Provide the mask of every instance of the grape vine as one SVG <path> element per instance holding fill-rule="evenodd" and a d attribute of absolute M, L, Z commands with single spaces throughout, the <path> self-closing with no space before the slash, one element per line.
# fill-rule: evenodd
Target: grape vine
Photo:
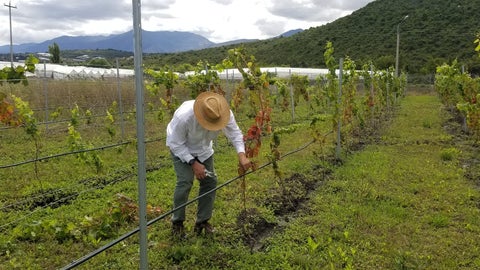
<path fill-rule="evenodd" d="M 153 81 L 145 86 L 152 95 L 157 96 L 159 92 L 162 85 L 165 87 L 165 98 L 160 98 L 161 103 L 168 111 L 172 116 L 177 106 L 177 102 L 173 92 L 174 87 L 179 84 L 179 75 L 173 71 L 170 67 L 167 66 L 160 70 L 161 71 L 156 71 L 152 69 L 146 69 L 145 73 L 153 79 Z M 162 119 L 164 118 L 163 111 L 160 111 L 158 118 Z"/>
<path fill-rule="evenodd" d="M 6 67 L 0 70 L 0 86 L 6 83 L 16 84 L 21 82 L 24 85 L 28 85 L 27 73 L 33 73 L 35 70 L 35 64 L 39 63 L 38 59 L 31 55 L 26 59 L 24 67 L 20 65 L 15 67 Z M 6 125 L 17 126 L 21 124 L 21 122 L 15 114 L 15 107 L 12 101 L 6 93 L 0 92 L 0 122 Z"/>
<path fill-rule="evenodd" d="M 84 142 L 78 129 L 79 125 L 79 121 L 81 113 L 80 109 L 76 103 L 75 106 L 71 111 L 71 119 L 68 125 L 68 137 L 67 141 L 69 145 L 71 151 L 80 151 L 76 154 L 77 158 L 83 161 L 88 165 L 93 165 L 97 173 L 101 171 L 103 167 L 103 162 L 97 152 L 93 151 L 88 153 L 81 151 L 89 148 L 93 148 L 93 145 L 88 145 Z"/>
<path fill-rule="evenodd" d="M 246 149 L 246 156 L 251 159 L 257 158 L 262 143 L 261 138 L 262 135 L 271 133 L 272 129 L 271 124 L 271 113 L 269 87 L 269 80 L 267 74 L 261 72 L 259 67 L 257 66 L 255 57 L 252 54 L 249 58 L 244 48 L 237 48 L 229 50 L 228 58 L 224 60 L 224 66 L 233 66 L 242 74 L 243 82 L 240 89 L 248 89 L 248 99 L 254 118 L 254 122 L 248 130 L 244 138 Z M 243 96 L 242 91 L 236 91 L 234 100 L 242 99 L 238 95 Z M 257 163 L 253 159 L 253 164 Z"/>
<path fill-rule="evenodd" d="M 220 78 L 217 71 L 220 71 L 224 68 L 221 64 L 214 66 L 205 61 L 198 62 L 193 75 L 188 75 L 185 82 L 185 86 L 191 90 L 190 94 L 193 99 L 197 97 L 199 93 L 206 91 L 210 91 L 215 92 L 222 95 L 225 95 L 220 83 Z"/>
<path fill-rule="evenodd" d="M 244 136 L 245 148 L 245 155 L 251 160 L 253 171 L 258 166 L 256 158 L 258 156 L 262 142 L 262 135 L 271 133 L 271 112 L 269 90 L 269 81 L 266 73 L 262 73 L 259 67 L 257 66 L 255 57 L 252 55 L 248 57 L 246 50 L 242 47 L 229 50 L 228 57 L 222 63 L 224 67 L 234 67 L 242 74 L 243 82 L 235 93 L 233 98 L 234 102 L 234 106 L 238 106 L 243 96 L 243 89 L 248 89 L 248 100 L 254 116 L 254 122 L 247 131 Z M 243 196 L 244 210 L 246 210 L 246 184 L 245 177 L 242 177 L 241 188 L 243 192 Z M 245 171 L 242 166 L 238 165 L 238 171 L 239 175 L 244 175 Z M 276 149 L 272 149 L 273 156 L 279 156 L 275 153 Z M 273 147 L 279 144 L 277 142 Z"/>
<path fill-rule="evenodd" d="M 454 60 L 451 65 L 445 63 L 442 65 L 437 67 L 435 78 L 435 87 L 442 101 L 446 107 L 452 111 L 456 109 L 464 115 L 464 130 L 468 131 L 478 141 L 480 138 L 480 78 L 472 78 L 470 74 L 462 71 L 457 60 Z M 474 42 L 476 45 L 475 49 L 479 54 L 480 58 L 480 32 Z"/>

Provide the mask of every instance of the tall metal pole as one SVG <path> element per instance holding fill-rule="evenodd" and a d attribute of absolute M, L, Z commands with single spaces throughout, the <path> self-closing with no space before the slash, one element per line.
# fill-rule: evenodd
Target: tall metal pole
<path fill-rule="evenodd" d="M 294 94 L 292 80 L 292 73 L 291 69 L 289 69 L 290 85 L 290 91 L 291 103 L 292 113 L 291 111 L 292 117 L 292 123 L 296 122 L 295 121 L 295 109 L 294 98 Z"/>
<path fill-rule="evenodd" d="M 342 102 L 342 93 L 343 73 L 343 65 L 344 59 L 340 57 L 339 66 L 339 74 L 338 78 L 339 82 L 339 87 L 336 110 L 337 110 L 337 134 L 336 155 L 336 159 L 339 160 L 341 159 L 341 121 L 340 110 Z"/>
<path fill-rule="evenodd" d="M 116 67 L 117 75 L 116 73 L 117 84 L 117 88 L 119 103 L 119 109 L 121 124 L 121 137 L 122 141 L 124 140 L 125 132 L 125 130 L 124 125 L 125 127 L 124 118 L 123 103 L 122 96 L 122 92 L 120 80 L 119 61 L 117 57 L 116 60 Z"/>
<path fill-rule="evenodd" d="M 11 1 L 9 1 L 9 5 L 5 4 L 3 5 L 9 8 L 9 16 L 10 34 L 10 54 L 11 66 L 13 69 L 13 47 L 12 30 L 12 26 L 11 13 L 11 9 L 13 8 L 17 8 L 16 6 L 12 6 L 11 3 Z"/>
<path fill-rule="evenodd" d="M 48 115 L 49 117 L 48 108 L 48 91 L 46 73 L 46 64 L 44 60 L 43 66 L 44 70 L 44 74 L 42 80 L 43 80 L 43 84 L 45 99 L 45 118 L 44 123 L 45 121 L 45 133 L 48 134 L 49 122 L 49 120 Z"/>
<path fill-rule="evenodd" d="M 133 12 L 134 44 L 134 55 L 135 77 L 136 101 L 137 131 L 137 162 L 138 168 L 137 168 L 139 204 L 140 252 L 140 269 L 144 270 L 148 269 L 147 244 L 147 227 L 146 204 L 146 147 L 145 143 L 144 102 L 143 76 L 142 59 L 143 55 L 142 44 L 141 9 L 141 0 L 132 0 Z"/>
<path fill-rule="evenodd" d="M 397 36 L 396 51 L 396 55 L 395 72 L 395 77 L 398 77 L 399 73 L 399 54 L 400 36 L 400 24 L 407 19 L 409 15 L 406 15 L 397 25 Z"/>
<path fill-rule="evenodd" d="M 395 77 L 398 77 L 399 61 L 399 50 L 400 38 L 399 25 L 401 24 L 397 24 L 397 33 L 396 50 L 396 54 L 395 71 Z"/>

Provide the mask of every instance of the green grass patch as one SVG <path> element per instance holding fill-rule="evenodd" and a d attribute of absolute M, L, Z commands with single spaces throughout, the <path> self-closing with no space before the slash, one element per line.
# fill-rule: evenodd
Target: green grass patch
<path fill-rule="evenodd" d="M 436 97 L 429 95 L 413 95 L 406 98 L 396 116 L 386 129 L 377 126 L 380 138 L 363 138 L 361 151 L 344 150 L 342 163 L 334 159 L 334 134 L 278 161 L 281 177 L 276 177 L 271 166 L 246 176 L 244 194 L 239 180 L 218 191 L 212 223 L 218 228 L 214 239 L 193 236 L 192 232 L 196 208 L 195 203 L 187 207 L 186 227 L 190 238 L 180 243 L 170 237 L 170 222 L 167 218 L 152 225 L 148 231 L 148 256 L 151 269 L 456 269 L 474 269 L 480 267 L 479 254 L 480 230 L 479 191 L 472 172 L 476 165 L 463 166 L 465 160 L 475 160 L 475 155 L 443 128 L 446 118 Z M 5 186 L 0 192 L 2 202 L 7 203 L 40 195 L 46 198 L 70 194 L 76 197 L 64 205 L 42 209 L 27 202 L 16 208 L 3 209 L 0 216 L 6 223 L 25 217 L 22 221 L 8 227 L 0 236 L 0 269 L 56 269 L 106 244 L 137 226 L 135 210 L 129 199 L 137 202 L 136 151 L 133 144 L 122 148 L 97 151 L 104 164 L 103 171 L 97 172 L 74 156 L 39 163 L 37 176 L 33 164 L 0 171 Z M 161 138 L 146 145 L 148 167 L 157 167 L 147 173 L 147 201 L 154 217 L 171 209 L 175 176 L 163 137 L 165 118 L 160 123 L 153 112 L 147 115 L 148 138 Z M 312 139 L 309 119 L 313 113 L 308 102 L 302 102 L 296 111 L 296 120 L 292 121 L 291 112 L 275 109 L 275 125 L 295 130 L 281 134 L 280 154 L 302 147 Z M 78 269 L 126 269 L 139 268 L 138 236 L 133 236 L 82 265 Z M 237 156 L 223 135 L 216 141 L 216 168 L 220 184 L 237 176 Z M 8 143 L 1 147 L 3 164 L 33 157 L 31 144 L 26 143 L 19 130 L 0 134 Z M 67 151 L 65 129 L 60 127 L 56 133 L 48 133 L 49 142 L 42 145 L 42 154 Z M 110 137 L 105 129 L 90 133 L 96 126 L 83 125 L 83 139 L 96 145 L 120 139 Z M 269 162 L 271 136 L 266 136 L 257 162 L 261 165 Z M 327 117 L 319 122 L 319 130 L 331 131 L 331 120 Z M 240 109 L 238 118 L 244 131 L 251 123 Z M 361 143 L 357 137 L 350 136 L 345 144 Z M 191 199 L 199 193 L 196 181 L 191 193 Z"/>
<path fill-rule="evenodd" d="M 463 176 L 463 171 L 457 164 L 448 162 L 462 154 L 444 143 L 443 119 L 439 109 L 439 103 L 435 96 L 408 96 L 401 109 L 378 145 L 371 145 L 351 156 L 343 165 L 335 170 L 334 177 L 318 190 L 305 213 L 294 220 L 284 231 L 268 241 L 265 256 L 274 257 L 281 263 L 287 261 L 290 268 L 312 269 L 334 268 L 361 269 L 474 269 L 480 267 L 480 261 L 478 257 L 480 236 L 480 213 L 478 205 L 480 197 L 477 185 Z M 444 159 L 444 152 L 454 153 L 451 158 Z M 426 127 L 425 122 L 431 123 Z"/>

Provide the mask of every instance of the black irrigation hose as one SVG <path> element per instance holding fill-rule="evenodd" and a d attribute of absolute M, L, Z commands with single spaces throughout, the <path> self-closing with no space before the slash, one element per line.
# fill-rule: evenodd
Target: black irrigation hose
<path fill-rule="evenodd" d="M 42 157 L 36 159 L 28 160 L 21 162 L 10 164 L 4 165 L 0 165 L 0 169 L 15 167 L 31 163 L 44 161 L 47 160 L 60 157 L 76 154 L 94 151 L 103 150 L 110 148 L 116 147 L 132 143 L 134 141 L 127 141 L 120 143 L 111 145 L 101 146 L 100 147 L 81 150 L 74 151 L 70 152 L 57 154 L 48 156 Z M 155 142 L 166 139 L 165 138 L 165 137 L 160 138 L 147 140 L 144 142 L 147 143 Z"/>
<path fill-rule="evenodd" d="M 69 155 L 83 153 L 92 151 L 103 150 L 110 148 L 116 147 L 129 144 L 131 143 L 131 141 L 129 142 L 124 142 L 116 144 L 111 145 L 107 145 L 95 148 L 80 150 L 70 152 L 66 153 L 62 153 L 48 156 L 39 158 L 38 159 L 28 160 L 21 162 L 13 164 L 5 165 L 0 166 L 0 169 L 14 167 L 27 164 L 29 163 L 38 162 L 54 158 L 56 158 Z"/>
<path fill-rule="evenodd" d="M 272 164 L 272 162 L 268 162 L 258 167 L 255 171 L 249 171 L 239 176 L 235 177 L 231 179 L 211 190 L 201 195 L 196 197 L 189 201 L 151 220 L 147 223 L 147 227 L 163 219 L 174 212 L 179 209 L 187 206 L 193 203 L 204 196 L 216 191 L 247 175 L 251 174 Z M 116 245 L 121 242 L 140 231 L 139 226 L 133 230 L 124 234 L 115 240 L 90 253 L 79 259 L 72 262 L 68 265 L 60 269 L 64 270 L 71 269 L 82 264 L 106 250 Z M 283 158 L 293 154 L 301 151 L 305 149 L 317 140 L 312 140 L 303 146 L 287 153 L 280 157 Z"/>
<path fill-rule="evenodd" d="M 16 223 L 21 220 L 23 220 L 37 212 L 45 208 L 37 208 L 39 209 L 37 209 L 32 211 L 26 215 L 23 216 L 15 220 L 5 224 L 2 224 L 0 227 L 0 231 L 9 226 Z M 52 202 L 45 206 L 46 209 L 46 207 L 51 206 L 59 202 L 60 201 L 64 201 L 74 197 L 80 195 L 80 193 L 76 194 L 73 194 L 63 198 L 54 202 Z"/>
<path fill-rule="evenodd" d="M 9 226 L 27 218 L 28 217 L 41 210 L 56 204 L 64 201 L 68 201 L 69 199 L 77 197 L 82 194 L 108 186 L 124 180 L 135 175 L 134 173 L 127 173 L 118 179 L 114 181 L 109 182 L 99 187 L 95 187 L 84 190 L 83 191 L 73 192 L 73 194 L 61 198 L 46 205 L 34 210 L 26 215 L 16 219 L 10 222 L 0 225 L 0 231 Z M 21 201 L 18 201 L 15 203 L 1 207 L 0 210 L 6 209 L 22 203 L 26 201 L 42 197 L 42 195 L 38 196 L 34 197 Z M 159 168 L 155 167 L 151 168 L 147 168 L 147 172 L 153 171 Z M 57 192 L 55 191 L 49 193 L 43 194 L 44 195 L 54 194 Z M 57 191 L 68 190 L 66 189 L 60 189 Z M 76 186 L 82 185 L 81 183 Z M 74 188 L 70 189 L 74 191 Z"/>
<path fill-rule="evenodd" d="M 130 144 L 134 141 L 125 141 L 127 142 L 123 142 L 111 145 L 100 146 L 100 147 L 81 150 L 74 151 L 70 152 L 51 155 L 49 156 L 41 157 L 37 159 L 28 160 L 21 162 L 6 165 L 2 165 L 1 164 L 0 169 L 15 167 L 31 163 L 44 161 L 47 160 L 60 157 L 76 154 L 95 151 L 107 149 Z M 149 143 L 159 141 L 165 139 L 163 138 L 160 138 L 156 139 L 146 140 L 145 143 Z"/>
<path fill-rule="evenodd" d="M 66 123 L 72 121 L 69 119 L 61 119 L 57 120 L 46 121 L 35 123 L 39 126 L 42 125 L 59 124 Z M 0 128 L 0 131 L 6 130 L 13 129 L 17 128 L 17 126 L 6 126 Z M 90 117 L 91 119 L 96 118 L 100 118 L 105 117 L 108 115 L 100 114 L 95 114 L 97 115 L 93 115 Z M 79 117 L 78 120 L 82 121 L 86 121 L 90 118 L 88 117 L 82 116 L 84 117 Z M 123 112 L 123 115 L 131 114 L 135 114 L 135 111 L 127 111 Z M 161 110 L 151 110 L 152 113 L 160 111 Z M 118 113 L 112 115 L 116 116 L 121 115 Z M 104 107 L 108 108 L 108 105 Z"/>
<path fill-rule="evenodd" d="M 54 195 L 63 192 L 74 190 L 79 187 L 83 185 L 88 181 L 92 179 L 96 179 L 94 177 L 90 177 L 85 179 L 80 180 L 78 184 L 64 188 L 62 188 L 54 190 L 34 196 L 28 196 L 28 198 L 21 200 L 16 201 L 7 205 L 2 205 L 4 206 L 0 207 L 0 211 L 5 209 L 14 208 L 15 206 L 23 204 L 30 201 L 34 201 L 37 199 L 42 198 L 49 195 Z M 100 187 L 102 188 L 112 183 L 115 183 L 119 181 L 111 181 L 104 185 Z M 119 179 L 124 179 L 132 175 L 130 174 L 132 173 L 126 173 L 127 177 L 123 176 Z M 60 199 L 54 202 L 55 203 L 61 202 L 65 198 L 60 198 Z M 121 170 L 117 170 L 110 174 L 111 175 L 116 175 L 114 174 L 118 172 Z M 0 231 L 3 226 L 4 225 L 0 225 Z M 80 194 L 85 192 L 76 192 Z M 89 191 L 93 189 L 91 189 L 86 190 Z M 132 165 L 133 169 L 134 165 Z M 46 206 L 50 206 L 50 203 L 49 205 Z M 149 170 L 148 168 L 147 171 Z"/>
<path fill-rule="evenodd" d="M 88 152 L 94 151 L 103 150 L 110 148 L 116 147 L 132 143 L 132 141 L 127 141 L 120 143 L 116 144 L 97 147 L 98 148 L 93 148 L 62 153 L 52 155 L 24 161 L 16 163 L 4 165 L 0 165 L 0 169 L 4 169 L 28 164 L 36 162 L 39 162 L 51 159 L 70 155 Z M 144 142 L 147 143 L 163 140 L 165 138 L 161 138 L 157 139 L 147 140 Z M 60 120 L 62 121 L 52 122 L 47 122 L 50 123 L 55 123 L 66 122 L 70 120 Z M 248 119 L 243 119 L 245 120 L 241 120 L 242 122 Z"/>
<path fill-rule="evenodd" d="M 35 213 L 46 208 L 54 205 L 63 201 L 68 201 L 68 200 L 79 196 L 90 191 L 96 190 L 98 188 L 94 187 L 83 191 L 77 192 L 75 192 L 69 196 L 63 197 L 58 200 L 51 202 L 48 204 L 40 208 L 34 210 L 27 214 L 8 223 L 7 223 L 0 225 L 0 231 L 9 226 L 27 218 L 27 217 L 31 216 Z M 113 181 L 103 186 L 104 187 L 108 186 L 109 185 L 114 184 L 127 178 L 131 177 L 135 175 L 134 173 L 129 173 L 120 178 L 119 180 Z"/>

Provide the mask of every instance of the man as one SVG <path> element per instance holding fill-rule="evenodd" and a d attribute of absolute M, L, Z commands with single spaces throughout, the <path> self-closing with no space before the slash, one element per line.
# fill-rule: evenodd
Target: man
<path fill-rule="evenodd" d="M 177 178 L 173 201 L 173 207 L 175 208 L 187 202 L 194 178 L 199 179 L 199 196 L 215 188 L 217 184 L 217 177 L 215 173 L 213 158 L 213 142 L 222 130 L 234 147 L 238 155 L 239 164 L 246 171 L 251 165 L 250 161 L 245 155 L 245 149 L 242 132 L 238 126 L 225 98 L 221 95 L 211 92 L 203 92 L 194 100 L 185 101 L 175 112 L 167 128 L 166 144 L 170 149 Z M 209 221 L 212 216 L 213 207 L 215 198 L 215 192 L 211 192 L 198 200 L 196 219 L 194 231 L 197 235 L 201 235 L 202 231 L 207 235 L 213 233 L 213 228 Z M 172 218 L 172 231 L 175 236 L 185 237 L 185 231 L 183 223 L 185 219 L 185 206 L 173 213 Z"/>

